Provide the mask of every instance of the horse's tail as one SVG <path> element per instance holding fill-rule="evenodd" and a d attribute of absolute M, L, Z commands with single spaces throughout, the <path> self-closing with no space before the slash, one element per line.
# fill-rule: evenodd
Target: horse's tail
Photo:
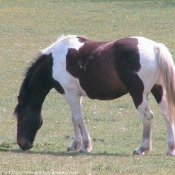
<path fill-rule="evenodd" d="M 158 45 L 158 56 L 160 71 L 160 76 L 161 76 L 163 81 L 162 82 L 166 92 L 166 104 L 169 111 L 170 119 L 171 124 L 174 120 L 175 110 L 175 67 L 172 56 L 167 47 L 164 45 L 160 43 Z"/>

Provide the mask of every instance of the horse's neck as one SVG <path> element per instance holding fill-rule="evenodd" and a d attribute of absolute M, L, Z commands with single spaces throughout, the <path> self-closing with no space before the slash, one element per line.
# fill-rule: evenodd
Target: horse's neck
<path fill-rule="evenodd" d="M 47 54 L 40 64 L 36 67 L 27 83 L 23 87 L 24 90 L 21 90 L 21 92 L 25 91 L 25 95 L 24 97 L 28 104 L 30 104 L 30 106 L 38 107 L 42 107 L 43 102 L 46 96 L 49 92 L 52 87 L 53 89 L 52 74 L 52 67 L 53 61 L 52 63 L 52 58 L 49 58 L 49 54 L 48 56 Z"/>

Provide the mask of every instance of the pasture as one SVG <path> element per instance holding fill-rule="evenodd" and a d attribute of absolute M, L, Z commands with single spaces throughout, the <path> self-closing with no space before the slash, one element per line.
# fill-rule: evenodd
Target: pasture
<path fill-rule="evenodd" d="M 164 43 L 169 49 L 175 60 L 175 34 L 174 30 L 175 22 L 175 4 L 174 0 L 133 0 L 110 0 L 106 1 L 94 0 L 42 0 L 38 1 L 32 0 L 0 0 L 0 35 L 1 39 L 0 46 L 0 140 L 0 174 L 88 174 L 111 174 L 168 174 L 170 175 L 175 173 L 175 157 L 169 157 L 165 155 L 167 145 L 166 140 L 166 127 L 158 106 L 150 93 L 149 102 L 154 114 L 152 133 L 153 150 L 149 155 L 143 156 L 133 156 L 132 154 L 135 148 L 139 146 L 142 136 L 142 124 L 130 96 L 126 95 L 119 99 L 112 101 L 105 101 L 91 100 L 87 98 L 83 98 L 83 111 L 86 123 L 92 139 L 93 149 L 90 154 L 82 154 L 78 152 L 67 152 L 67 147 L 71 143 L 73 135 L 73 128 L 70 117 L 70 112 L 69 107 L 63 98 L 55 90 L 51 90 L 44 103 L 42 112 L 43 118 L 43 125 L 37 134 L 34 144 L 34 148 L 26 152 L 22 152 L 19 148 L 16 141 L 16 120 L 13 115 L 13 111 L 17 101 L 17 97 L 26 67 L 28 67 L 39 50 L 45 48 L 62 35 L 72 34 L 76 34 L 84 36 L 92 40 L 101 41 L 113 40 L 127 36 L 144 36 L 153 40 Z"/>

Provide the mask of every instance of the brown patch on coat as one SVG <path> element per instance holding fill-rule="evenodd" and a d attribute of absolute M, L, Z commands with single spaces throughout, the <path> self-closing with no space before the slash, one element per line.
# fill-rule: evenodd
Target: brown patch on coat
<path fill-rule="evenodd" d="M 125 38 L 111 42 L 95 42 L 81 38 L 80 37 L 79 41 L 85 43 L 79 50 L 73 49 L 69 49 L 67 54 L 66 61 L 66 68 L 69 73 L 75 77 L 79 79 L 81 87 L 82 87 L 88 96 L 88 97 L 93 99 L 108 100 L 117 98 L 129 92 L 133 98 L 136 108 L 142 101 L 142 95 L 144 87 L 143 83 L 136 73 L 140 70 L 140 59 L 138 49 L 137 47 L 138 43 L 137 39 L 131 38 Z"/>

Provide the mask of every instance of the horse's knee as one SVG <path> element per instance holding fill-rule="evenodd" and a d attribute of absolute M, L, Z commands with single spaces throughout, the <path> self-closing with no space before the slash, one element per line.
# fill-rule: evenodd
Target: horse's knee
<path fill-rule="evenodd" d="M 153 119 L 153 115 L 154 117 L 152 110 L 147 110 L 149 111 L 146 111 L 144 118 L 148 120 L 149 120 Z"/>
<path fill-rule="evenodd" d="M 140 116 L 142 120 L 143 121 L 148 121 L 152 120 L 153 116 L 153 113 L 149 106 L 149 105 L 146 98 L 145 98 L 142 103 L 138 108 L 139 114 L 140 112 Z"/>
<path fill-rule="evenodd" d="M 142 121 L 148 121 L 152 120 L 154 115 L 153 114 L 152 110 L 151 110 L 148 108 L 143 108 L 145 109 L 141 108 L 143 109 L 138 109 L 138 110 L 140 114 L 140 118 L 141 116 Z"/>
<path fill-rule="evenodd" d="M 145 125 L 150 125 L 151 121 L 153 118 L 153 112 L 151 111 L 147 111 L 144 113 L 145 114 L 141 116 L 141 119 L 144 125 L 147 124 Z"/>

